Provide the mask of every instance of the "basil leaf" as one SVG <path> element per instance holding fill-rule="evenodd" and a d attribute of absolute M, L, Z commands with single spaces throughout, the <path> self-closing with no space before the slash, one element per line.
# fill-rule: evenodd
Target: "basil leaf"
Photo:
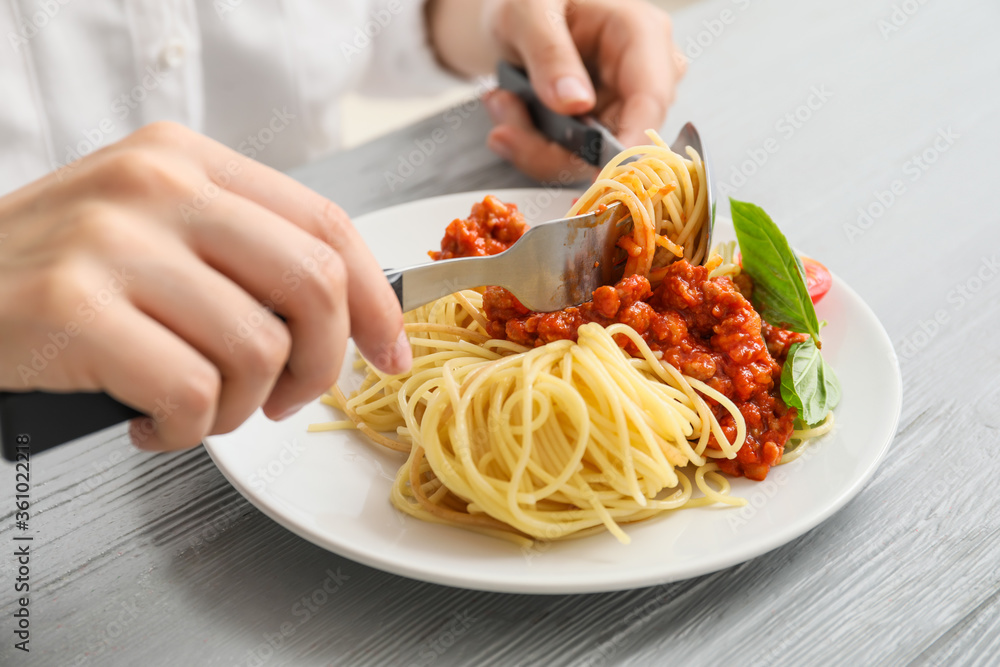
<path fill-rule="evenodd" d="M 753 302 L 759 313 L 770 323 L 800 333 L 809 333 L 818 343 L 820 328 L 812 301 L 807 290 L 804 267 L 777 226 L 763 210 L 755 205 L 730 199 L 732 217 L 742 257 L 742 270 L 751 277 L 754 283 Z"/>
<path fill-rule="evenodd" d="M 818 348 L 820 325 L 807 287 L 804 268 L 777 226 L 764 211 L 755 205 L 730 199 L 733 221 L 742 257 L 743 272 L 749 275 L 754 282 L 753 301 L 756 308 L 763 318 L 772 324 L 797 332 L 810 334 L 811 339 L 791 346 L 787 355 L 781 378 L 781 397 L 787 405 L 798 409 L 798 417 L 807 424 L 816 425 L 839 403 L 841 396 L 840 384 L 833 370 L 824 360 Z"/>
<path fill-rule="evenodd" d="M 781 396 L 786 404 L 798 408 L 799 415 L 806 424 L 815 425 L 824 419 L 827 413 L 839 403 L 841 396 L 840 384 L 833 370 L 825 361 L 813 340 L 810 339 L 802 343 L 793 344 L 789 350 L 781 376 Z"/>

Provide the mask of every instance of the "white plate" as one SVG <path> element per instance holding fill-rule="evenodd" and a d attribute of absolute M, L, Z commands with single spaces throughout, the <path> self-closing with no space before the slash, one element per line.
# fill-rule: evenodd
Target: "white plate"
<path fill-rule="evenodd" d="M 232 484 L 258 508 L 291 531 L 338 554 L 383 570 L 429 582 L 490 591 L 537 593 L 578 593 L 628 589 L 697 576 L 741 563 L 789 542 L 825 520 L 857 494 L 882 460 L 895 433 L 901 406 L 901 377 L 890 339 L 873 313 L 854 291 L 835 277 L 832 289 L 818 307 L 819 316 L 830 323 L 824 330 L 824 353 L 837 372 L 843 387 L 843 399 L 836 411 L 837 427 L 796 461 L 774 469 L 763 483 L 733 480 L 734 493 L 750 499 L 747 508 L 714 507 L 686 510 L 625 527 L 633 542 L 625 547 L 609 533 L 525 550 L 501 540 L 404 516 L 389 504 L 391 479 L 404 458 L 371 445 L 355 432 L 306 433 L 307 424 L 340 418 L 318 401 L 282 423 L 269 422 L 259 411 L 232 434 L 207 438 L 206 449 Z M 455 217 L 464 217 L 486 191 L 444 196 L 397 206 L 361 217 L 356 223 L 383 267 L 398 267 L 427 260 L 426 250 L 436 248 L 445 227 Z M 524 189 L 493 191 L 501 200 L 517 202 L 531 223 L 561 217 L 577 193 Z M 361 376 L 347 365 L 341 380 L 356 384 Z M 717 236 L 733 235 L 721 220 Z"/>

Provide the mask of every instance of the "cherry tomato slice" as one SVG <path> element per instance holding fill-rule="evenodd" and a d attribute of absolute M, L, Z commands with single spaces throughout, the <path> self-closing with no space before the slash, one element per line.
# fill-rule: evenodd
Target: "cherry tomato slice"
<path fill-rule="evenodd" d="M 819 302 L 826 294 L 830 289 L 832 282 L 831 274 L 823 264 L 809 257 L 801 256 L 802 263 L 805 270 L 807 289 L 814 304 Z"/>
<path fill-rule="evenodd" d="M 801 255 L 800 256 L 806 275 L 806 283 L 808 292 L 814 304 L 818 303 L 829 290 L 832 283 L 832 277 L 828 269 L 821 263 L 811 258 Z M 742 268 L 742 253 L 737 254 L 737 262 Z"/>

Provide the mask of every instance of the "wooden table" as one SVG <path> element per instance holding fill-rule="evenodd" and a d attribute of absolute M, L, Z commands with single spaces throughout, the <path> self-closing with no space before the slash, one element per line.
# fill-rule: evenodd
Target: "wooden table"
<path fill-rule="evenodd" d="M 1000 362 L 996 331 L 1000 323 L 1000 215 L 996 201 L 1000 134 L 1000 5 L 991 0 L 796 2 L 792 0 L 712 0 L 687 6 L 674 15 L 677 37 L 694 62 L 663 134 L 671 137 L 685 119 L 696 119 L 710 143 L 718 178 L 737 197 L 763 204 L 803 250 L 821 258 L 868 301 L 895 341 L 904 379 L 904 413 L 889 455 L 867 487 L 838 514 L 800 538 L 753 561 L 697 579 L 639 590 L 579 596 L 506 595 L 451 589 L 385 574 L 323 551 L 264 517 L 228 484 L 202 449 L 157 457 L 132 450 L 119 431 L 32 460 L 31 654 L 14 650 L 13 467 L 2 465 L 0 664 L 244 665 L 397 664 L 407 665 L 618 664 L 795 665 L 830 664 L 996 664 L 1000 658 L 1000 496 L 993 479 L 1000 473 Z M 528 185 L 528 181 L 492 156 L 482 145 L 488 122 L 477 102 L 293 173 L 356 215 L 390 204 L 453 191 Z M 391 191 L 384 175 L 438 127 L 445 133 L 423 165 Z M 338 589 L 305 613 L 302 601 L 326 584 Z"/>

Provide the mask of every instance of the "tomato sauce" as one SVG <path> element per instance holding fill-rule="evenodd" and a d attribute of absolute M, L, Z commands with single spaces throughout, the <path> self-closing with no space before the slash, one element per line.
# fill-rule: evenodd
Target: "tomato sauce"
<path fill-rule="evenodd" d="M 483 256 L 497 254 L 507 249 L 527 231 L 528 226 L 516 205 L 503 203 L 492 195 L 487 195 L 482 202 L 474 204 L 470 216 L 464 219 L 455 219 L 448 226 L 441 242 L 441 250 L 428 253 L 434 261 L 460 257 Z"/>
<path fill-rule="evenodd" d="M 620 322 L 633 327 L 653 350 L 661 352 L 664 360 L 687 375 L 702 381 L 734 402 L 746 420 L 747 438 L 735 459 L 715 459 L 723 473 L 763 481 L 770 467 L 778 463 L 792 431 L 796 410 L 785 405 L 780 396 L 781 368 L 790 345 L 808 338 L 765 323 L 730 278 L 708 278 L 708 269 L 680 260 L 670 265 L 655 291 L 644 276 L 630 275 L 613 286 L 598 287 L 591 302 L 551 313 L 530 312 L 508 291 L 499 287 L 487 287 L 483 297 L 491 336 L 535 347 L 560 339 L 576 339 L 579 326 L 592 321 L 605 326 Z M 453 221 L 442 243 L 442 252 L 473 249 L 475 254 L 492 254 L 484 250 L 510 244 L 491 231 L 484 243 L 482 233 L 469 243 L 457 231 L 501 228 L 499 234 L 509 234 L 500 221 L 510 219 L 494 212 L 495 204 L 489 198 L 475 205 L 470 221 Z M 705 397 L 730 442 L 736 438 L 735 420 L 717 401 Z M 618 342 L 630 355 L 639 352 L 627 337 L 618 335 Z M 752 288 L 748 276 L 739 277 L 744 292 Z M 713 435 L 708 446 L 719 449 Z"/>

